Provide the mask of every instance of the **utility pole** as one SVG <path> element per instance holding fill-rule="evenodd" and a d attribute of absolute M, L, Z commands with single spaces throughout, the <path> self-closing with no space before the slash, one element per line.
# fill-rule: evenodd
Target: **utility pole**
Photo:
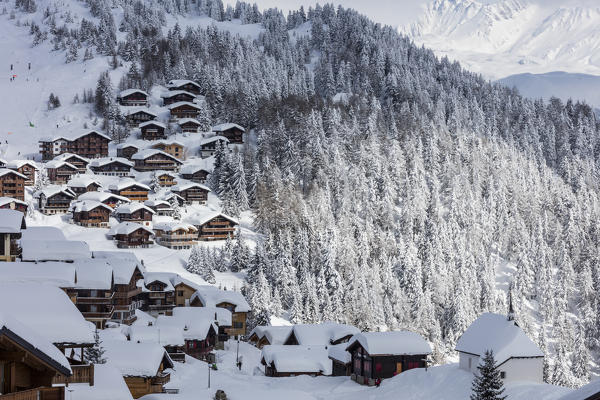
<path fill-rule="evenodd" d="M 210 363 L 207 363 L 208 369 L 208 389 L 210 389 L 210 372 L 211 368 Z"/>

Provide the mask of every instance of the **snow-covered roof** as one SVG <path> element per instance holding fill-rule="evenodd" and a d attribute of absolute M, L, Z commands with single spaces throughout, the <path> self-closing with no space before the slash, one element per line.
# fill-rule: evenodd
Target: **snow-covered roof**
<path fill-rule="evenodd" d="M 56 262 L 37 263 L 11 262 L 2 262 L 0 265 L 0 281 L 4 283 L 37 283 L 50 285 L 62 288 L 69 288 L 74 287 L 76 279 L 76 272 L 75 267 L 72 263 Z"/>
<path fill-rule="evenodd" d="M 348 343 L 347 350 L 357 342 L 371 355 L 416 355 L 431 354 L 431 348 L 428 342 L 417 333 L 408 331 L 392 331 L 388 332 L 364 332 L 353 336 Z"/>
<path fill-rule="evenodd" d="M 40 240 L 21 239 L 22 257 L 22 261 L 71 261 L 84 258 L 91 258 L 91 253 L 88 244 L 83 241 L 75 241 L 60 239 L 56 240 L 52 237 Z"/>
<path fill-rule="evenodd" d="M 171 282 L 171 279 L 174 274 L 172 273 L 152 272 L 144 273 L 144 282 L 143 280 L 144 287 L 144 291 L 151 291 L 146 287 L 150 284 L 157 281 L 166 285 L 163 291 L 173 291 L 174 288 Z"/>
<path fill-rule="evenodd" d="M 182 161 L 181 161 L 175 157 L 161 150 L 157 149 L 146 149 L 144 150 L 138 151 L 138 152 L 132 155 L 132 159 L 135 160 L 144 160 L 150 157 L 155 155 L 160 154 L 168 158 L 169 158 L 179 164 L 182 164 Z"/>
<path fill-rule="evenodd" d="M 152 145 L 152 147 L 161 146 L 159 145 L 167 146 L 171 146 L 176 145 L 182 147 L 184 147 L 184 144 L 178 141 L 174 140 L 160 140 L 158 141 Z"/>
<path fill-rule="evenodd" d="M 237 128 L 243 132 L 245 132 L 245 129 L 239 125 L 234 123 L 223 123 L 212 127 L 212 131 L 215 132 L 222 132 L 233 128 Z"/>
<path fill-rule="evenodd" d="M 206 320 L 213 322 L 217 322 L 219 326 L 232 326 L 232 315 L 230 311 L 226 309 L 217 307 L 175 307 L 173 310 L 173 317 L 186 322 L 188 325 L 195 321 Z"/>
<path fill-rule="evenodd" d="M 84 289 L 107 290 L 112 289 L 113 277 L 113 271 L 110 265 L 102 260 L 89 259 L 85 260 L 77 260 L 74 264 L 77 275 L 77 281 L 75 287 L 77 289 Z"/>
<path fill-rule="evenodd" d="M 43 194 L 47 199 L 58 194 L 63 194 L 74 199 L 77 196 L 71 190 L 60 185 L 48 185 L 41 190 L 34 192 L 34 198 L 39 198 Z"/>
<path fill-rule="evenodd" d="M 7 161 L 6 168 L 13 169 L 17 169 L 27 165 L 35 169 L 39 169 L 37 165 L 34 161 L 30 160 L 12 160 L 8 162 Z"/>
<path fill-rule="evenodd" d="M 22 233 L 21 240 L 47 240 L 51 238 L 56 241 L 57 240 L 66 240 L 65 236 L 61 229 L 53 226 L 32 226 L 34 227 L 29 227 L 21 232 Z"/>
<path fill-rule="evenodd" d="M 51 342 L 57 344 L 63 343 L 82 344 L 94 343 L 93 334 L 94 326 L 85 320 L 82 315 L 64 291 L 54 286 L 34 283 L 0 283 L 0 303 L 6 306 L 13 315 L 17 316 L 22 323 L 30 327 Z"/>
<path fill-rule="evenodd" d="M 131 214 L 142 209 L 144 209 L 152 214 L 155 214 L 155 211 L 150 208 L 143 203 L 135 201 L 129 203 L 120 205 L 116 208 L 115 213 L 120 214 Z"/>
<path fill-rule="evenodd" d="M 198 143 L 202 146 L 203 145 L 217 141 L 223 141 L 227 143 L 231 142 L 225 137 L 220 135 L 216 135 L 208 138 L 203 139 Z"/>
<path fill-rule="evenodd" d="M 201 286 L 197 286 L 197 290 L 191 297 L 190 302 L 196 298 L 198 298 L 204 307 L 215 307 L 219 304 L 224 303 L 229 303 L 235 305 L 235 312 L 250 312 L 250 306 L 244 297 L 240 292 L 234 291 L 222 290 L 214 286 L 206 285 Z"/>
<path fill-rule="evenodd" d="M 70 140 L 75 140 L 88 135 L 92 134 L 96 134 L 110 141 L 112 141 L 112 138 L 109 136 L 105 134 L 99 132 L 95 130 L 88 130 L 81 133 L 70 136 Z"/>
<path fill-rule="evenodd" d="M 125 189 L 134 185 L 146 190 L 150 191 L 150 187 L 142 183 L 136 181 L 132 179 L 121 179 L 118 183 L 110 185 L 109 188 L 111 190 L 115 190 L 120 191 Z"/>
<path fill-rule="evenodd" d="M 161 95 L 161 98 L 165 99 L 166 98 L 171 98 L 177 95 L 184 94 L 191 96 L 196 99 L 196 95 L 187 91 L 183 90 L 172 90 L 166 92 Z"/>
<path fill-rule="evenodd" d="M 99 207 L 105 209 L 110 212 L 112 212 L 112 208 L 109 206 L 98 201 L 92 200 L 84 200 L 75 202 L 72 206 L 72 212 L 88 212 L 95 209 Z"/>
<path fill-rule="evenodd" d="M 267 365 L 273 364 L 279 373 L 320 373 L 324 375 L 331 375 L 332 371 L 332 363 L 327 350 L 324 346 L 294 346 L 268 345 L 263 347 L 262 352 L 262 358 Z"/>
<path fill-rule="evenodd" d="M 185 118 L 178 120 L 178 122 L 177 122 L 179 126 L 189 123 L 191 123 L 199 126 L 201 124 L 197 119 L 191 118 Z"/>
<path fill-rule="evenodd" d="M 2 310 L 0 313 L 0 336 L 7 336 L 13 341 L 17 342 L 26 349 L 33 352 L 33 355 L 62 374 L 71 375 L 71 369 L 68 361 L 62 352 L 47 339 L 37 332 L 32 327 L 28 326 L 19 320 L 19 316 L 11 313 L 10 310 Z"/>
<path fill-rule="evenodd" d="M 172 367 L 172 361 L 163 346 L 153 343 L 140 343 L 129 341 L 112 341 L 108 340 L 102 343 L 105 350 L 104 355 L 110 365 L 114 366 L 120 371 L 123 376 L 148 377 L 152 377 L 157 376 L 162 362 L 166 360 L 168 364 L 163 367 L 168 368 Z"/>
<path fill-rule="evenodd" d="M 144 200 L 144 205 L 148 206 L 149 207 L 155 207 L 163 205 L 166 206 L 170 207 L 171 206 L 169 202 L 165 200 L 154 199 L 150 199 L 145 201 Z"/>
<path fill-rule="evenodd" d="M 11 203 L 19 204 L 22 205 L 27 206 L 29 205 L 25 202 L 11 197 L 0 197 L 0 207 L 4 206 Z"/>
<path fill-rule="evenodd" d="M 82 194 L 78 197 L 78 201 L 79 200 L 103 202 L 110 198 L 113 198 L 117 200 L 122 202 L 129 203 L 131 200 L 126 197 L 114 194 L 115 193 L 98 191 L 96 192 L 87 192 Z"/>
<path fill-rule="evenodd" d="M 360 330 L 353 326 L 331 322 L 325 322 L 318 324 L 306 324 L 294 325 L 292 328 L 294 335 L 300 345 L 321 345 L 326 346 L 343 338 L 354 335 L 359 334 Z"/>
<path fill-rule="evenodd" d="M 169 232 L 175 231 L 181 229 L 188 230 L 197 231 L 197 228 L 193 225 L 178 221 L 168 221 L 166 222 L 160 222 L 153 225 L 154 230 L 159 230 Z"/>
<path fill-rule="evenodd" d="M 147 97 L 149 96 L 148 93 L 140 89 L 136 89 L 132 88 L 131 89 L 127 89 L 122 91 L 119 93 L 119 97 L 126 97 L 133 94 L 138 93 L 140 93 Z"/>
<path fill-rule="evenodd" d="M 126 148 L 131 147 L 138 149 L 141 147 L 137 145 L 132 143 L 121 143 L 116 146 L 116 149 L 122 149 Z"/>
<path fill-rule="evenodd" d="M 152 316 L 148 313 L 138 309 L 136 309 L 135 312 L 136 319 L 133 323 L 133 325 L 150 326 L 148 325 L 152 324 L 156 323 L 156 318 Z"/>
<path fill-rule="evenodd" d="M 173 103 L 167 106 L 168 109 L 171 110 L 182 106 L 185 105 L 189 106 L 198 110 L 201 110 L 202 108 L 196 104 L 195 104 L 191 102 L 184 101 L 180 101 L 180 102 Z"/>
<path fill-rule="evenodd" d="M 203 225 L 213 219 L 220 216 L 234 223 L 235 224 L 239 224 L 238 220 L 232 217 L 226 215 L 218 211 L 213 210 L 206 208 L 192 215 L 185 218 L 185 221 L 194 225 L 198 226 Z"/>
<path fill-rule="evenodd" d="M 20 233 L 24 223 L 24 214 L 19 211 L 8 209 L 0 209 L 0 233 Z"/>
<path fill-rule="evenodd" d="M 560 400 L 583 400 L 598 399 L 592 396 L 598 396 L 600 393 L 600 379 L 596 379 L 576 390 L 571 392 L 557 399 Z"/>
<path fill-rule="evenodd" d="M 114 284 L 123 284 L 121 285 L 129 284 L 137 267 L 142 272 L 144 272 L 144 268 L 133 252 L 109 251 L 94 251 L 93 254 L 94 258 L 98 260 L 102 260 L 112 267 L 114 280 Z"/>
<path fill-rule="evenodd" d="M 77 154 L 71 153 L 63 153 L 54 157 L 54 160 L 66 160 L 72 158 L 76 158 L 81 161 L 85 162 L 89 162 L 90 160 Z"/>
<path fill-rule="evenodd" d="M 191 84 L 199 88 L 200 90 L 201 86 L 199 84 L 193 81 L 184 79 L 173 79 L 175 80 L 171 80 L 167 83 L 166 87 L 169 88 L 179 87 L 187 84 Z"/>
<path fill-rule="evenodd" d="M 218 334 L 218 327 L 215 323 L 215 313 L 217 313 L 217 319 L 227 320 L 227 313 L 219 313 L 216 309 L 202 310 L 202 308 L 192 307 L 175 307 L 173 310 L 173 316 L 159 316 L 156 320 L 155 326 L 161 329 L 166 328 L 176 328 L 181 329 L 184 340 L 205 340 L 211 328 Z M 225 326 L 231 326 L 231 322 L 228 324 L 222 324 Z M 229 313 L 229 321 L 231 315 Z"/>
<path fill-rule="evenodd" d="M 163 123 L 159 121 L 147 121 L 139 124 L 139 128 L 141 128 L 152 125 L 162 127 L 160 128 L 166 129 L 166 125 Z"/>
<path fill-rule="evenodd" d="M 211 191 L 211 189 L 204 185 L 198 183 L 192 182 L 188 182 L 186 183 L 182 183 L 171 187 L 171 191 L 174 192 L 180 192 L 195 188 L 198 189 L 209 192 Z"/>
<path fill-rule="evenodd" d="M 145 343 L 152 343 L 159 344 L 162 346 L 183 346 L 185 342 L 182 328 L 178 326 L 147 326 L 136 325 L 128 327 L 128 334 L 129 338 L 132 342 Z"/>
<path fill-rule="evenodd" d="M 493 351 L 495 360 L 498 365 L 503 363 L 513 357 L 543 357 L 544 353 L 539 348 L 514 321 L 509 321 L 505 315 L 490 313 L 484 313 L 477 318 L 461 336 L 458 341 L 456 347 L 456 351 L 478 355 L 482 355 L 488 350 Z"/>
<path fill-rule="evenodd" d="M 186 164 L 180 169 L 180 173 L 183 174 L 194 174 L 198 172 L 199 171 L 203 170 L 209 173 L 210 173 L 209 168 L 202 164 Z"/>
<path fill-rule="evenodd" d="M 101 183 L 96 180 L 90 176 L 84 176 L 86 175 L 82 176 L 77 176 L 73 178 L 68 182 L 67 186 L 70 187 L 85 188 L 92 184 L 95 184 L 102 187 Z"/>
<path fill-rule="evenodd" d="M 1 177 L 8 174 L 13 174 L 23 179 L 28 179 L 26 176 L 14 170 L 6 168 L 0 168 L 0 177 Z"/>
<path fill-rule="evenodd" d="M 149 110 L 147 107 L 143 106 L 140 106 L 136 107 L 132 107 L 127 111 L 126 116 L 133 115 L 139 113 L 145 113 L 152 116 L 156 118 L 158 115 L 155 113 Z"/>
<path fill-rule="evenodd" d="M 270 345 L 282 345 L 287 339 L 292 331 L 292 326 L 256 326 L 249 335 L 256 334 L 259 339 L 266 337 Z"/>
<path fill-rule="evenodd" d="M 48 162 L 45 165 L 47 169 L 56 169 L 58 168 L 65 167 L 69 168 L 73 170 L 77 170 L 78 168 L 72 164 L 66 161 L 62 160 L 52 160 Z"/>
<path fill-rule="evenodd" d="M 117 225 L 112 227 L 111 228 L 107 236 L 124 235 L 129 235 L 136 231 L 140 229 L 144 230 L 152 235 L 154 235 L 153 231 L 145 226 L 138 223 L 132 222 L 122 222 Z"/>
<path fill-rule="evenodd" d="M 329 358 L 340 362 L 344 364 L 347 364 L 351 362 L 351 354 L 346 350 L 347 344 L 345 343 L 341 343 L 336 345 L 331 345 L 327 347 L 329 355 Z"/>
<path fill-rule="evenodd" d="M 108 362 L 107 364 L 98 364 L 94 365 L 94 386 L 85 383 L 79 384 L 69 383 L 69 400 L 134 400 L 126 384 L 120 371 Z"/>
<path fill-rule="evenodd" d="M 93 159 L 89 164 L 90 167 L 102 167 L 109 164 L 116 163 L 132 167 L 134 163 L 125 158 L 121 157 L 103 157 L 105 158 L 101 158 Z"/>

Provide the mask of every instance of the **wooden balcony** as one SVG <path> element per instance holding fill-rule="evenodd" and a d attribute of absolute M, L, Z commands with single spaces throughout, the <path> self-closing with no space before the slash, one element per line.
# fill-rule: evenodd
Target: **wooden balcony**
<path fill-rule="evenodd" d="M 169 382 L 170 380 L 170 374 L 166 373 L 161 373 L 161 374 L 151 378 L 151 384 L 154 385 L 163 385 Z"/>
<path fill-rule="evenodd" d="M 81 313 L 85 319 L 110 319 L 112 316 L 114 311 L 114 307 L 111 307 L 108 311 L 102 312 L 81 312 Z"/>
<path fill-rule="evenodd" d="M 0 395 L 0 400 L 65 400 L 65 387 L 42 387 L 39 388 L 23 391 L 2 395 Z"/>
<path fill-rule="evenodd" d="M 114 297 L 120 299 L 133 297 L 142 293 L 142 289 L 141 288 L 137 288 L 126 292 L 116 292 L 114 293 Z"/>
<path fill-rule="evenodd" d="M 72 375 L 68 377 L 61 375 L 56 375 L 52 382 L 53 385 L 57 385 L 62 384 L 67 385 L 71 383 L 87 383 L 91 386 L 94 386 L 94 364 L 88 365 L 71 365 Z"/>
<path fill-rule="evenodd" d="M 112 304 L 113 296 L 107 297 L 83 297 L 77 296 L 76 299 L 76 304 L 89 304 L 98 305 L 96 304 L 104 305 L 108 305 Z"/>

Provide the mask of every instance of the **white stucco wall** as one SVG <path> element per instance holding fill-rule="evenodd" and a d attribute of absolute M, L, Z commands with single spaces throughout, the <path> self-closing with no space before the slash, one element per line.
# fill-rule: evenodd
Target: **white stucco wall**
<path fill-rule="evenodd" d="M 539 383 L 543 383 L 543 358 L 512 358 L 501 365 L 498 369 L 505 374 L 504 383 L 523 381 Z M 474 373 L 478 372 L 477 367 L 479 363 L 479 357 L 477 356 L 464 353 L 459 353 L 459 367 L 464 370 Z M 471 360 L 470 367 L 469 366 L 469 359 Z"/>

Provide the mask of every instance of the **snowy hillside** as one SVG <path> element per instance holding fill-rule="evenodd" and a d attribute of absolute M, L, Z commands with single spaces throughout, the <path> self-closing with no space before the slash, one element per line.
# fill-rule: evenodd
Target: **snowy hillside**
<path fill-rule="evenodd" d="M 427 5 L 419 20 L 400 29 L 418 43 L 434 49 L 438 55 L 459 61 L 470 70 L 484 74 L 488 78 L 497 79 L 510 75 L 527 72 L 536 73 L 559 71 L 600 74 L 600 6 L 598 2 L 582 0 L 556 1 L 527 0 L 434 0 Z"/>

